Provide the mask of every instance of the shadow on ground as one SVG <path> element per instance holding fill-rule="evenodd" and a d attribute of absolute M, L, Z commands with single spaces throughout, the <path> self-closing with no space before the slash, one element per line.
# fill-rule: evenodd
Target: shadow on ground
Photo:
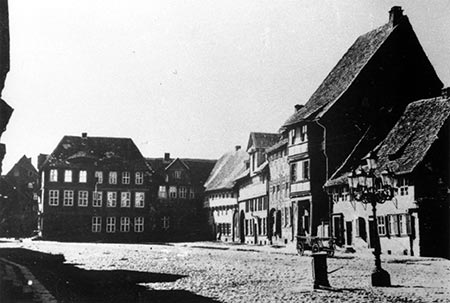
<path fill-rule="evenodd" d="M 81 269 L 72 264 L 64 264 L 65 258 L 61 255 L 55 255 L 19 248 L 2 248 L 0 252 L 0 256 L 27 267 L 33 274 L 59 302 L 181 302 L 197 302 L 201 303 L 220 302 L 209 298 L 197 295 L 188 291 L 180 290 L 150 290 L 144 286 L 137 284 L 141 283 L 173 282 L 185 276 L 159 273 L 142 272 L 122 270 L 108 270 L 102 271 Z"/>

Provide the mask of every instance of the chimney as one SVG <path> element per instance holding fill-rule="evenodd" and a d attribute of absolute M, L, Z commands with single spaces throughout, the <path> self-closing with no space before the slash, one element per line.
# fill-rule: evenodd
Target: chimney
<path fill-rule="evenodd" d="M 240 145 L 236 145 L 235 148 L 236 152 L 237 151 L 241 149 L 241 146 Z"/>
<path fill-rule="evenodd" d="M 450 87 L 446 87 L 442 89 L 442 93 L 441 96 L 446 99 L 449 98 L 450 98 Z"/>
<path fill-rule="evenodd" d="M 403 11 L 401 7 L 402 6 L 393 6 L 389 12 L 389 23 L 393 26 L 394 26 L 398 25 L 403 16 Z"/>
<path fill-rule="evenodd" d="M 299 111 L 300 109 L 304 107 L 304 105 L 297 104 L 293 107 L 295 107 L 295 112 Z"/>
<path fill-rule="evenodd" d="M 42 165 L 48 157 L 50 155 L 44 154 L 40 154 L 38 155 L 37 166 L 37 167 L 39 171 Z"/>
<path fill-rule="evenodd" d="M 170 153 L 164 153 L 164 162 L 170 162 Z"/>
<path fill-rule="evenodd" d="M 85 132 L 84 131 L 81 135 L 82 138 L 85 139 L 87 138 L 87 133 Z"/>

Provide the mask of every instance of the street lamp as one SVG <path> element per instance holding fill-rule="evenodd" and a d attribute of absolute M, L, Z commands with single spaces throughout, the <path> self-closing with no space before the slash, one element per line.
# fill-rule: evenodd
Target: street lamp
<path fill-rule="evenodd" d="M 366 159 L 367 163 L 366 167 L 361 167 L 349 174 L 348 180 L 351 196 L 357 201 L 366 204 L 372 205 L 372 208 L 374 224 L 373 237 L 374 241 L 373 246 L 374 246 L 375 268 L 371 276 L 372 282 L 372 286 L 391 286 L 390 277 L 389 273 L 381 268 L 381 258 L 380 260 L 381 250 L 380 241 L 378 231 L 376 208 L 377 203 L 382 204 L 393 198 L 393 188 L 395 185 L 396 181 L 392 174 L 389 170 L 385 170 L 380 173 L 377 169 L 377 165 L 376 158 L 372 152 Z"/>

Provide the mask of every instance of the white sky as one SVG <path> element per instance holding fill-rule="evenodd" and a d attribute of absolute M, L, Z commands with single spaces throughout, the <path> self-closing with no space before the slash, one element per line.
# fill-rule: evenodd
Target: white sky
<path fill-rule="evenodd" d="M 445 86 L 450 84 L 450 1 L 401 1 L 345 0 L 335 1 L 213 0 L 161 1 L 134 0 L 10 0 L 11 70 L 8 75 L 3 97 L 15 110 L 1 141 L 8 145 L 3 170 L 5 174 L 23 154 L 34 159 L 40 153 L 51 153 L 64 135 L 81 135 L 131 137 L 146 157 L 161 157 L 165 151 L 176 157 L 216 158 L 238 145 L 246 145 L 250 131 L 276 132 L 293 111 L 294 104 L 303 104 L 358 36 L 387 22 L 389 8 L 394 5 L 401 5 L 408 16 L 429 58 Z"/>

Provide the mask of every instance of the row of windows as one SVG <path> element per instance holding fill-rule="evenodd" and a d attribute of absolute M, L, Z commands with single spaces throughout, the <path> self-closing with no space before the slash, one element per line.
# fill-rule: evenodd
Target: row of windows
<path fill-rule="evenodd" d="M 63 190 L 63 197 L 62 201 L 64 206 L 73 206 L 75 201 L 74 190 Z M 118 202 L 118 192 L 108 191 L 106 194 L 106 207 L 116 207 Z M 78 193 L 77 205 L 81 207 L 87 207 L 89 200 L 89 191 L 80 190 Z M 120 192 L 120 207 L 131 207 L 132 192 Z M 49 206 L 58 206 L 60 202 L 60 190 L 49 190 Z M 103 201 L 103 192 L 99 191 L 92 191 L 92 207 L 102 207 Z M 134 192 L 134 207 L 139 208 L 143 208 L 145 205 L 145 192 Z"/>
<path fill-rule="evenodd" d="M 268 199 L 265 198 L 267 197 L 259 197 L 261 198 L 256 198 L 245 201 L 245 211 L 248 212 L 258 211 L 265 210 L 268 208 Z"/>
<path fill-rule="evenodd" d="M 245 222 L 244 228 L 244 232 L 246 236 L 250 236 L 255 235 L 256 232 L 259 235 L 266 235 L 267 233 L 267 218 L 257 218 L 255 219 L 246 219 Z"/>
<path fill-rule="evenodd" d="M 130 217 L 120 217 L 119 226 L 119 232 L 130 232 L 131 228 L 131 221 Z M 116 217 L 106 217 L 106 222 L 105 229 L 107 233 L 115 233 L 117 225 L 116 221 Z M 102 217 L 94 216 L 92 219 L 92 226 L 91 230 L 95 233 L 98 233 L 102 231 Z M 135 217 L 133 226 L 134 232 L 140 233 L 144 231 L 144 217 Z"/>
<path fill-rule="evenodd" d="M 213 200 L 218 199 L 230 198 L 234 198 L 236 197 L 235 193 L 231 192 L 226 192 L 228 193 L 213 194 L 208 197 Z"/>
<path fill-rule="evenodd" d="M 268 157 L 270 161 L 274 161 L 275 160 L 283 157 L 286 156 L 286 150 L 282 150 L 278 151 L 272 154 Z"/>
<path fill-rule="evenodd" d="M 110 171 L 108 174 L 108 184 L 118 184 L 118 172 L 114 171 Z M 126 171 L 121 173 L 121 184 L 131 184 L 131 173 Z M 78 173 L 78 183 L 87 183 L 88 176 L 86 170 L 80 170 Z M 69 183 L 74 182 L 73 174 L 73 170 L 64 170 L 64 182 Z M 134 182 L 138 185 L 143 184 L 144 176 L 144 172 L 136 172 L 134 175 Z M 50 173 L 49 182 L 58 182 L 58 169 L 51 169 Z M 95 174 L 94 174 L 97 184 L 102 184 L 104 180 L 103 175 L 103 171 L 95 171 Z"/>
<path fill-rule="evenodd" d="M 411 235 L 412 231 L 411 224 L 411 216 L 408 214 L 394 214 L 396 215 L 377 216 L 377 220 L 378 232 L 380 236 L 404 236 Z"/>
<path fill-rule="evenodd" d="M 307 135 L 307 127 L 308 126 L 304 125 L 303 126 L 291 129 L 289 133 L 289 140 L 291 145 L 295 144 L 300 143 L 306 142 L 308 140 Z"/>
<path fill-rule="evenodd" d="M 295 162 L 291 164 L 291 172 L 290 174 L 292 183 L 299 181 L 304 181 L 309 180 L 310 176 L 309 171 L 310 173 L 309 164 L 309 160 L 304 160 L 296 162 Z"/>
<path fill-rule="evenodd" d="M 218 223 L 217 226 L 217 230 L 220 235 L 224 235 L 231 236 L 231 223 Z"/>
<path fill-rule="evenodd" d="M 289 183 L 286 182 L 286 183 L 281 184 L 272 186 L 270 192 L 271 196 L 271 200 L 277 200 L 284 197 L 285 198 L 287 198 L 289 195 Z"/>
<path fill-rule="evenodd" d="M 179 187 L 175 186 L 169 186 L 169 190 L 167 193 L 167 186 L 161 185 L 163 186 L 159 186 L 159 190 L 158 195 L 159 198 L 181 198 L 185 199 L 187 198 L 191 199 L 195 198 L 195 196 L 194 189 L 190 187 L 180 186 Z"/>

